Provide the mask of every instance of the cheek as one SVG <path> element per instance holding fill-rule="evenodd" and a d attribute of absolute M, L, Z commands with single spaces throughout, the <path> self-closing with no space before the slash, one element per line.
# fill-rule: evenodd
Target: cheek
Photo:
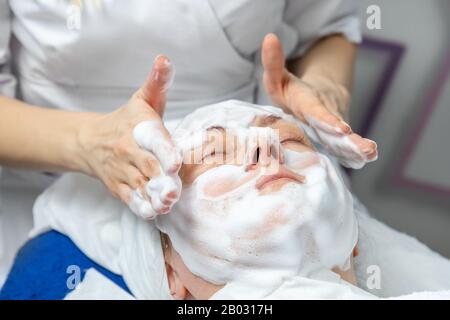
<path fill-rule="evenodd" d="M 282 144 L 285 149 L 297 152 L 315 152 L 316 150 L 312 147 L 300 143 L 292 142 L 286 142 Z"/>
<path fill-rule="evenodd" d="M 183 164 L 183 165 L 179 173 L 181 179 L 183 183 L 183 187 L 185 188 L 191 185 L 196 178 L 208 170 L 214 167 L 212 166 L 203 166 L 192 164 Z"/>
<path fill-rule="evenodd" d="M 309 157 L 311 158 L 295 161 L 291 164 L 292 168 L 298 170 L 302 170 L 312 166 L 315 166 L 320 164 L 320 159 L 317 157 Z"/>
<path fill-rule="evenodd" d="M 202 187 L 202 191 L 205 196 L 214 198 L 215 197 L 219 197 L 238 188 L 243 185 L 255 178 L 258 174 L 258 172 L 254 171 L 243 175 L 234 175 L 220 174 L 216 176 L 211 177 L 204 183 Z"/>
<path fill-rule="evenodd" d="M 289 149 L 285 151 L 285 160 L 286 164 L 289 168 L 293 170 L 300 171 L 310 167 L 320 165 L 321 163 L 320 158 L 316 152 L 312 152 L 309 148 L 306 152 L 300 152 L 293 150 Z"/>
<path fill-rule="evenodd" d="M 228 192 L 232 191 L 239 182 L 238 179 L 228 178 L 221 178 L 223 179 L 212 181 L 208 181 L 204 186 L 203 190 L 202 190 L 205 195 L 209 197 L 217 197 L 222 195 Z"/>

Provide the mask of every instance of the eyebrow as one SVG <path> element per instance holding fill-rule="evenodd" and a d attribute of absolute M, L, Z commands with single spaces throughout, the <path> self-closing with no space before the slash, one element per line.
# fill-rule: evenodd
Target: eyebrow
<path fill-rule="evenodd" d="M 223 134 L 226 134 L 226 128 L 218 125 L 213 125 L 215 126 L 211 126 L 206 129 L 206 132 L 210 132 L 211 131 L 216 130 Z M 214 141 L 204 141 L 200 147 L 200 148 L 204 148 L 206 146 L 211 145 L 209 144 L 214 143 Z"/>
<path fill-rule="evenodd" d="M 225 131 L 225 128 L 221 126 L 215 125 L 216 126 L 211 126 L 206 129 L 206 131 L 217 130 L 221 131 Z"/>

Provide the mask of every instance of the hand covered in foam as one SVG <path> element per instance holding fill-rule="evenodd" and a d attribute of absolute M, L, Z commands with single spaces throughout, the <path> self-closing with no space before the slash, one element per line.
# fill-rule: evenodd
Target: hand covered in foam
<path fill-rule="evenodd" d="M 178 198 L 180 191 L 180 183 L 177 173 L 181 165 L 181 160 L 161 119 L 165 106 L 166 92 L 172 81 L 173 75 L 173 70 L 168 58 L 159 55 L 155 60 L 150 74 L 144 84 L 130 99 L 126 104 L 113 112 L 93 118 L 92 122 L 82 124 L 80 137 L 81 153 L 86 166 L 84 172 L 100 179 L 114 196 L 118 197 L 132 209 L 137 215 L 146 219 L 152 219 L 155 215 L 168 212 L 174 201 Z"/>
<path fill-rule="evenodd" d="M 162 126 L 161 121 L 146 121 L 142 122 L 135 127 L 133 131 L 133 135 L 136 142 L 140 147 L 153 154 L 159 160 L 159 174 L 153 176 L 146 185 L 144 191 L 138 190 L 134 191 L 129 205 L 133 212 L 146 219 L 153 219 L 159 214 L 164 214 L 169 212 L 173 204 L 178 200 L 181 190 L 181 181 L 178 174 L 181 164 L 181 156 L 175 146 Z"/>
<path fill-rule="evenodd" d="M 181 181 L 178 174 L 182 161 L 181 156 L 171 139 L 170 135 L 162 123 L 161 118 L 143 121 L 136 125 L 133 130 L 133 137 L 138 146 L 153 156 L 154 161 L 152 162 L 153 168 L 151 178 L 146 184 L 144 188 L 138 188 L 133 191 L 129 202 L 129 206 L 132 211 L 139 216 L 147 220 L 154 219 L 157 215 L 169 213 L 173 205 L 179 198 L 181 190 Z M 145 86 L 146 90 L 142 92 L 151 99 L 151 108 L 155 108 L 162 117 L 165 105 L 165 93 L 170 86 L 173 80 L 173 70 L 171 65 L 167 60 L 160 70 L 157 70 L 150 75 L 149 81 L 152 83 L 159 83 L 160 87 Z"/>
<path fill-rule="evenodd" d="M 263 65 L 265 70 L 264 77 L 264 82 L 266 89 L 274 103 L 294 114 L 301 122 L 307 126 L 306 130 L 310 137 L 328 150 L 333 156 L 337 157 L 342 165 L 349 168 L 361 169 L 365 164 L 377 160 L 377 146 L 375 142 L 353 133 L 349 125 L 343 121 L 343 117 L 347 112 L 350 101 L 350 97 L 346 88 L 328 77 L 316 75 L 305 74 L 301 79 L 289 72 L 285 67 L 285 58 L 278 38 L 274 35 L 268 35 L 264 40 L 262 52 Z"/>

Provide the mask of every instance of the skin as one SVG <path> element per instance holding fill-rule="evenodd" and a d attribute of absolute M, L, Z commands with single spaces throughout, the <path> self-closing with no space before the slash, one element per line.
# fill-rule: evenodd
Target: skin
<path fill-rule="evenodd" d="M 163 248 L 170 291 L 174 299 L 208 299 L 223 286 L 213 284 L 206 281 L 190 272 L 177 251 L 173 248 L 167 235 L 162 235 Z M 183 183 L 183 188 L 189 187 L 198 176 L 211 169 L 225 164 L 238 165 L 243 165 L 242 152 L 238 152 L 246 147 L 235 144 L 228 151 L 225 147 L 227 139 L 232 139 L 232 135 L 221 128 L 214 127 L 208 131 L 208 138 L 203 147 L 205 153 L 202 160 L 209 160 L 193 164 L 183 164 L 179 173 Z M 275 158 L 273 154 L 268 155 L 259 151 L 257 161 L 246 168 L 246 174 L 230 183 L 218 178 L 217 181 L 212 181 L 211 185 L 205 186 L 206 190 L 212 191 L 212 196 L 218 196 L 237 188 L 256 175 L 265 166 L 270 165 L 271 161 L 266 161 L 265 156 L 279 163 L 278 171 L 273 174 L 274 178 L 260 184 L 257 182 L 256 187 L 261 195 L 277 192 L 290 183 L 304 183 L 304 177 L 293 172 L 285 166 L 282 156 Z M 301 128 L 294 124 L 276 117 L 259 116 L 253 121 L 252 126 L 270 127 L 279 130 L 280 142 L 283 148 L 298 152 L 317 152 L 308 139 Z M 332 270 L 337 273 L 345 280 L 356 286 L 356 278 L 353 266 L 353 260 L 351 257 L 351 268 L 345 272 L 337 269 Z M 277 174 L 281 172 L 288 172 L 292 174 L 289 178 L 277 178 Z M 223 145 L 217 143 L 217 135 L 222 136 Z M 356 246 L 353 255 L 358 255 Z M 227 153 L 232 153 L 232 157 L 226 157 Z M 197 152 L 192 149 L 192 153 Z"/>
<path fill-rule="evenodd" d="M 132 138 L 132 130 L 136 124 L 144 120 L 156 120 L 160 122 L 161 130 L 168 139 L 171 139 L 161 120 L 165 104 L 165 92 L 169 71 L 167 64 L 168 58 L 160 56 L 155 60 L 152 72 L 146 82 L 130 99 L 125 105 L 110 113 L 106 114 L 83 112 L 73 112 L 30 105 L 21 101 L 0 96 L 0 165 L 14 167 L 55 172 L 70 171 L 81 172 L 95 177 L 102 181 L 113 195 L 128 203 L 131 189 L 142 188 L 144 183 L 159 173 L 159 161 L 150 153 L 138 147 Z M 334 127 L 342 128 L 342 134 L 349 135 L 359 148 L 372 157 L 376 157 L 376 144 L 353 133 L 348 125 L 341 121 L 346 117 L 350 99 L 349 93 L 356 48 L 341 35 L 334 35 L 320 40 L 302 57 L 287 63 L 277 37 L 270 33 L 264 40 L 262 47 L 262 56 L 265 88 L 275 104 L 285 109 L 304 121 L 304 116 L 309 115 Z M 155 73 L 161 76 L 155 80 Z"/>

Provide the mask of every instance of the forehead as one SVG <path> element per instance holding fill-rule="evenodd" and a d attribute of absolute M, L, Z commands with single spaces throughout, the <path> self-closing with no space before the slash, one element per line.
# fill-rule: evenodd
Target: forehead
<path fill-rule="evenodd" d="M 257 115 L 249 125 L 249 127 L 277 127 L 277 128 L 289 126 L 296 126 L 296 124 L 287 121 L 278 116 L 274 115 L 266 114 Z M 206 129 L 207 132 L 215 131 L 216 130 L 225 133 L 233 133 L 234 128 L 228 128 L 225 124 L 224 126 L 220 125 L 215 125 Z"/>
<path fill-rule="evenodd" d="M 232 100 L 204 107 L 198 109 L 184 118 L 172 134 L 172 137 L 179 147 L 184 150 L 192 148 L 194 143 L 199 144 L 201 140 L 200 135 L 212 128 L 222 128 L 226 131 L 254 126 L 263 127 L 270 126 L 275 123 L 296 123 L 295 119 L 278 108 L 267 106 L 261 106 L 238 101 Z"/>

